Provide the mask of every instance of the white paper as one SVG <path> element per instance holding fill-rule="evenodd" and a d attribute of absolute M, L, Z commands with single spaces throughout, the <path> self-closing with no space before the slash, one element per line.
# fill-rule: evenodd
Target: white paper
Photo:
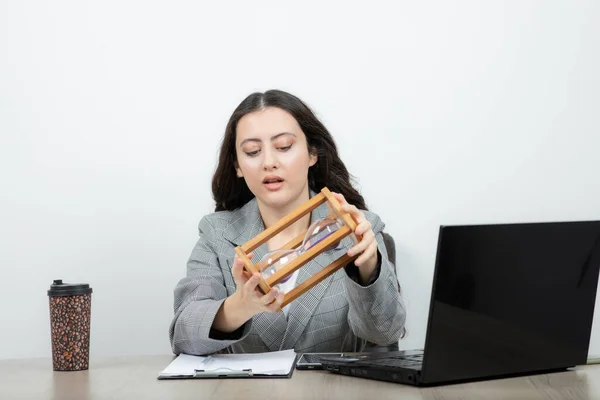
<path fill-rule="evenodd" d="M 241 371 L 250 369 L 253 375 L 288 375 L 293 367 L 296 355 L 293 349 L 283 351 L 260 353 L 236 354 L 218 354 L 204 357 L 181 354 L 174 360 L 161 372 L 159 376 L 168 376 L 172 377 L 181 376 L 193 376 L 196 370 L 213 371 L 221 371 L 225 374 L 228 372 Z"/>

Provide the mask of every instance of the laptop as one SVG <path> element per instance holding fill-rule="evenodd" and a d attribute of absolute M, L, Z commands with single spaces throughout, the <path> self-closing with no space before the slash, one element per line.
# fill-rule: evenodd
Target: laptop
<path fill-rule="evenodd" d="M 436 385 L 562 371 L 578 365 L 586 364 L 590 340 L 600 265 L 600 221 L 565 222 L 448 226 L 440 226 L 425 344 L 423 350 L 376 353 L 345 354 L 341 356 L 323 358 L 322 363 L 325 370 L 341 374 L 418 386 Z"/>

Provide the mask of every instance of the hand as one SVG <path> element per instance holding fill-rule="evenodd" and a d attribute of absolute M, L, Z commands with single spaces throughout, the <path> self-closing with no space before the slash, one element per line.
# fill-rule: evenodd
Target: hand
<path fill-rule="evenodd" d="M 359 269 L 361 280 L 366 282 L 377 265 L 378 249 L 377 244 L 371 223 L 367 219 L 363 212 L 359 210 L 356 206 L 352 205 L 347 202 L 342 194 L 336 193 L 332 193 L 336 199 L 341 203 L 342 211 L 350 213 L 353 218 L 357 223 L 355 233 L 358 237 L 362 236 L 362 240 L 348 251 L 348 256 L 361 255 L 353 262 Z"/>
<path fill-rule="evenodd" d="M 235 255 L 234 262 L 232 268 L 232 274 L 237 286 L 236 292 L 233 296 L 237 297 L 238 305 L 244 309 L 248 319 L 261 312 L 275 312 L 280 309 L 283 299 L 283 294 L 278 292 L 277 288 L 272 288 L 268 293 L 263 295 L 258 288 L 258 284 L 261 276 L 257 273 L 253 275 L 244 268 L 244 263 Z M 249 254 L 249 258 L 252 258 L 252 254 Z"/>

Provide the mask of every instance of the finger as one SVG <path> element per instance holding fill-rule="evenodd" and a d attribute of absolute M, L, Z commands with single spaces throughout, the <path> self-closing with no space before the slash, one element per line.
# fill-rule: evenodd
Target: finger
<path fill-rule="evenodd" d="M 274 301 L 280 294 L 278 289 L 276 288 L 271 288 L 271 290 L 265 295 L 260 299 L 262 304 L 267 305 L 268 305 Z"/>
<path fill-rule="evenodd" d="M 372 231 L 372 225 L 369 221 L 365 220 L 363 220 L 357 227 L 355 231 L 356 234 L 359 235 L 364 235 L 369 231 L 373 232 Z"/>
<path fill-rule="evenodd" d="M 232 268 L 232 274 L 236 285 L 240 286 L 244 286 L 251 277 L 252 275 L 247 271 L 245 269 L 242 265 L 234 265 Z"/>
<path fill-rule="evenodd" d="M 342 207 L 342 211 L 350 213 L 357 216 L 358 217 L 361 212 L 356 206 L 346 203 L 344 204 L 342 204 L 341 209 Z"/>
<path fill-rule="evenodd" d="M 344 199 L 343 193 L 342 195 L 341 193 L 332 191 L 333 192 L 331 192 L 333 196 L 340 200 Z"/>
<path fill-rule="evenodd" d="M 272 312 L 276 312 L 280 310 L 284 297 L 283 293 L 281 293 L 273 302 L 266 307 L 268 311 Z"/>
<path fill-rule="evenodd" d="M 359 267 L 375 255 L 377 251 L 377 247 L 376 243 L 372 243 L 372 245 L 367 248 L 354 262 L 354 264 L 358 267 Z"/>
<path fill-rule="evenodd" d="M 234 280 L 244 282 L 244 283 L 251 277 L 251 273 L 246 269 L 243 261 L 236 255 L 234 258 L 232 269 L 232 273 Z M 247 255 L 250 258 L 252 258 L 253 252 Z"/>
<path fill-rule="evenodd" d="M 242 273 L 242 275 L 244 283 L 248 281 L 252 276 L 252 273 L 244 269 Z"/>
<path fill-rule="evenodd" d="M 359 254 L 363 252 L 375 241 L 374 238 L 374 234 L 372 230 L 369 230 L 363 235 L 362 240 L 348 251 L 348 255 L 352 257 L 353 256 Z"/>
<path fill-rule="evenodd" d="M 356 206 L 352 205 L 347 202 L 342 194 L 336 193 L 332 193 L 339 202 L 341 206 L 341 210 L 344 212 L 350 213 L 355 222 L 358 224 L 363 220 L 367 220 L 364 215 Z"/>
<path fill-rule="evenodd" d="M 254 274 L 253 274 L 251 278 L 244 284 L 244 290 L 249 294 L 254 294 L 257 289 L 260 280 L 260 276 L 258 273 Z"/>
<path fill-rule="evenodd" d="M 345 205 L 343 206 L 342 207 L 342 212 L 347 213 L 349 213 L 356 224 L 360 224 L 361 222 L 366 221 L 366 217 L 365 216 L 356 206 L 352 205 Z"/>
<path fill-rule="evenodd" d="M 238 262 L 244 265 L 244 263 L 242 259 L 236 254 L 234 258 L 234 263 Z M 252 251 L 251 253 L 247 254 L 248 259 L 252 260 L 251 259 L 253 258 L 254 254 Z"/>
<path fill-rule="evenodd" d="M 332 194 L 338 201 L 343 207 L 344 204 L 348 204 L 345 198 L 342 194 L 336 192 L 332 192 Z"/>
<path fill-rule="evenodd" d="M 232 268 L 232 275 L 237 285 L 243 285 L 243 283 L 245 283 L 243 268 L 243 264 L 238 263 L 235 259 Z"/>

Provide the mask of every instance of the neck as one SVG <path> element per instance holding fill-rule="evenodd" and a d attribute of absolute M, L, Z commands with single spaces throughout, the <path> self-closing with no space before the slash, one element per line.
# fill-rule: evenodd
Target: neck
<path fill-rule="evenodd" d="M 258 202 L 258 206 L 265 228 L 266 229 L 277 223 L 281 219 L 309 200 L 310 196 L 308 188 L 307 186 L 302 192 L 300 196 L 292 202 L 283 207 L 272 207 L 259 201 Z M 295 237 L 305 231 L 308 227 L 310 223 L 311 214 L 309 213 L 281 232 L 286 237 Z"/>

